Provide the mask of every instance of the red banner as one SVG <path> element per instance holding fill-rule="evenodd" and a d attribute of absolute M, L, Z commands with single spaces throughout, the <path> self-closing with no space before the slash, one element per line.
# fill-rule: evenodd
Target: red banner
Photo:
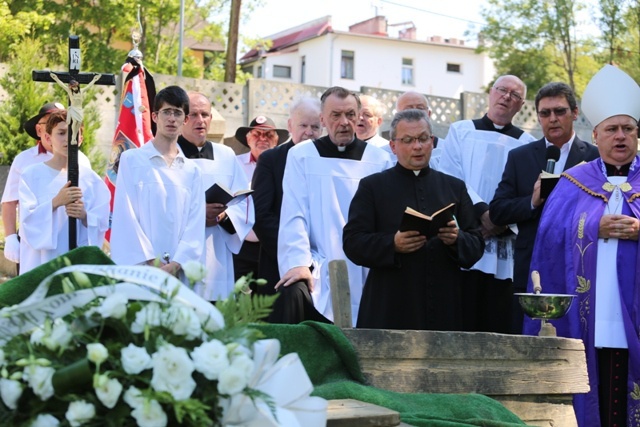
<path fill-rule="evenodd" d="M 112 144 L 112 149 L 106 174 L 105 181 L 111 193 L 111 200 L 110 207 L 112 213 L 115 188 L 120 156 L 124 151 L 133 148 L 137 148 L 149 141 L 153 138 L 152 128 L 154 124 L 151 118 L 152 107 L 155 94 L 155 86 L 152 75 L 136 60 L 129 57 L 121 69 L 124 80 L 118 122 Z M 106 239 L 110 240 L 110 227 L 106 235 Z"/>

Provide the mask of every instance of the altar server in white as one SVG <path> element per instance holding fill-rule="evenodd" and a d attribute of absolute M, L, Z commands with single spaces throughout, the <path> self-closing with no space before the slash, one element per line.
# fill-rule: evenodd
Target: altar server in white
<path fill-rule="evenodd" d="M 253 205 L 248 198 L 243 201 L 228 207 L 218 203 L 207 203 L 205 217 L 205 249 L 202 260 L 207 272 L 205 279 L 195 285 L 194 290 L 206 300 L 215 301 L 227 298 L 234 286 L 233 254 L 238 253 L 245 238 L 253 226 L 255 218 Z M 234 192 L 249 189 L 249 182 L 234 152 L 231 148 L 219 143 L 213 143 L 207 140 L 207 135 L 212 118 L 212 109 L 210 100 L 202 93 L 192 92 L 189 96 L 189 110 L 188 119 L 178 140 L 179 145 L 185 156 L 195 161 L 201 171 L 204 190 L 209 189 L 215 182 Z"/>
<path fill-rule="evenodd" d="M 177 143 L 189 110 L 189 98 L 184 90 L 176 86 L 169 86 L 158 92 L 155 98 L 152 118 L 158 127 L 154 139 L 138 149 L 124 151 L 120 160 L 114 202 L 111 239 L 111 256 L 116 263 L 125 265 L 140 264 L 155 265 L 158 261 L 161 269 L 182 279 L 181 268 L 184 263 L 191 260 L 197 261 L 201 259 L 204 247 L 205 209 L 204 191 L 200 170 L 195 163 L 185 157 Z"/>
<path fill-rule="evenodd" d="M 346 259 L 342 246 L 342 231 L 347 219 L 349 206 L 361 178 L 393 166 L 389 155 L 381 149 L 356 138 L 355 129 L 359 115 L 360 103 L 357 95 L 341 87 L 331 87 L 321 97 L 321 123 L 326 127 L 328 135 L 315 140 L 307 140 L 296 145 L 289 151 L 283 179 L 283 199 L 278 240 L 278 259 L 281 279 L 276 286 L 282 293 L 276 302 L 274 310 L 279 312 L 280 318 L 271 318 L 284 323 L 295 323 L 307 319 L 323 321 L 333 320 L 328 267 L 329 260 Z M 355 324 L 363 286 L 368 270 L 347 261 L 350 287 L 353 322 Z"/>
<path fill-rule="evenodd" d="M 21 152 L 16 156 L 11 164 L 2 196 L 2 216 L 5 234 L 5 241 L 4 254 L 6 259 L 19 264 L 20 248 L 17 232 L 17 223 L 18 217 L 17 213 L 19 184 L 22 173 L 28 166 L 48 160 L 53 156 L 51 145 L 45 141 L 42 136 L 45 132 L 46 121 L 51 113 L 57 110 L 64 110 L 64 106 L 56 102 L 51 102 L 46 104 L 40 109 L 38 114 L 25 122 L 23 126 L 26 133 L 37 141 L 36 145 Z M 79 150 L 78 155 L 78 162 L 91 168 L 90 160 Z"/>
<path fill-rule="evenodd" d="M 108 225 L 110 194 L 103 180 L 92 170 L 81 162 L 79 166 L 79 187 L 71 187 L 67 179 L 67 149 L 68 133 L 65 110 L 57 110 L 51 113 L 46 123 L 46 131 L 42 136 L 46 144 L 51 146 L 53 155 L 49 160 L 31 165 L 23 171 L 19 186 L 19 201 L 21 225 L 19 232 L 21 240 L 20 251 L 20 273 L 24 273 L 58 256 L 69 251 L 69 218 L 77 218 L 77 246 L 102 246 Z"/>
<path fill-rule="evenodd" d="M 507 227 L 494 225 L 489 218 L 489 206 L 502 175 L 509 151 L 536 139 L 511 123 L 512 119 L 523 106 L 526 95 L 526 86 L 517 76 L 503 75 L 496 80 L 489 93 L 489 108 L 484 117 L 474 120 L 464 120 L 453 123 L 443 144 L 440 162 L 438 166 L 440 171 L 463 180 L 474 205 L 475 216 L 481 221 L 481 230 L 486 243 L 483 257 L 466 273 L 464 295 L 465 330 L 506 333 L 511 331 L 512 280 L 513 276 L 513 245 L 516 237 Z"/>

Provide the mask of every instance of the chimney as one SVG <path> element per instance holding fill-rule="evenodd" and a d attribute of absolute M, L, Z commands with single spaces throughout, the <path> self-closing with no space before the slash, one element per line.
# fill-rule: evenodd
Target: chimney
<path fill-rule="evenodd" d="M 399 31 L 399 37 L 400 39 L 411 40 L 416 40 L 416 29 L 415 27 L 411 27 Z"/>
<path fill-rule="evenodd" d="M 387 37 L 387 22 L 385 16 L 376 16 L 376 17 L 354 24 L 349 27 L 349 32 L 353 33 L 362 34 L 381 36 Z"/>
<path fill-rule="evenodd" d="M 443 42 L 443 38 L 440 36 L 431 36 L 429 41 L 436 43 L 441 43 Z"/>

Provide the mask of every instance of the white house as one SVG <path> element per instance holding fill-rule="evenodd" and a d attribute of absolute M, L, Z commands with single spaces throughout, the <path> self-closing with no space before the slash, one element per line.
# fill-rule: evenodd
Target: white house
<path fill-rule="evenodd" d="M 402 91 L 413 90 L 430 95 L 457 98 L 462 91 L 482 92 L 494 77 L 495 71 L 492 60 L 484 53 L 476 53 L 475 48 L 464 45 L 464 41 L 433 36 L 426 40 L 416 40 L 416 29 L 412 23 L 399 32 L 399 37 L 389 37 L 387 31 L 388 24 L 385 17 L 378 16 L 351 26 L 347 32 L 332 30 L 330 15 L 264 38 L 272 42 L 268 49 L 248 51 L 239 61 L 243 70 L 257 78 L 327 87 L 339 85 L 357 92 L 363 86 Z"/>

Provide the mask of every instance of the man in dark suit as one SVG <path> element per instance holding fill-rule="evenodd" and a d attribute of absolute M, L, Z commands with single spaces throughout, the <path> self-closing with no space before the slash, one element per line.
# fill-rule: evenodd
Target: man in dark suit
<path fill-rule="evenodd" d="M 515 293 L 526 291 L 533 246 L 544 201 L 540 196 L 540 172 L 546 168 L 546 159 L 547 147 L 552 145 L 560 148 L 560 156 L 555 165 L 554 173 L 559 173 L 583 161 L 591 161 L 599 156 L 596 146 L 581 140 L 574 134 L 573 123 L 579 114 L 575 95 L 572 89 L 564 83 L 552 82 L 542 87 L 536 95 L 535 104 L 539 122 L 544 134 L 543 138 L 512 150 L 509 154 L 502 177 L 490 206 L 490 220 L 497 225 L 517 224 L 517 238 L 515 243 L 513 288 Z M 513 333 L 522 333 L 523 313 L 516 298 L 514 298 Z"/>
<path fill-rule="evenodd" d="M 287 126 L 291 136 L 289 141 L 262 153 L 258 161 L 252 182 L 256 221 L 253 229 L 261 242 L 258 272 L 258 277 L 267 279 L 267 285 L 254 288 L 255 292 L 271 294 L 275 293 L 274 285 L 280 280 L 277 257 L 277 242 L 281 207 L 283 194 L 282 183 L 288 151 L 297 143 L 308 139 L 317 139 L 322 134 L 322 126 L 320 120 L 320 100 L 316 98 L 304 97 L 295 101 L 291 107 Z"/>

